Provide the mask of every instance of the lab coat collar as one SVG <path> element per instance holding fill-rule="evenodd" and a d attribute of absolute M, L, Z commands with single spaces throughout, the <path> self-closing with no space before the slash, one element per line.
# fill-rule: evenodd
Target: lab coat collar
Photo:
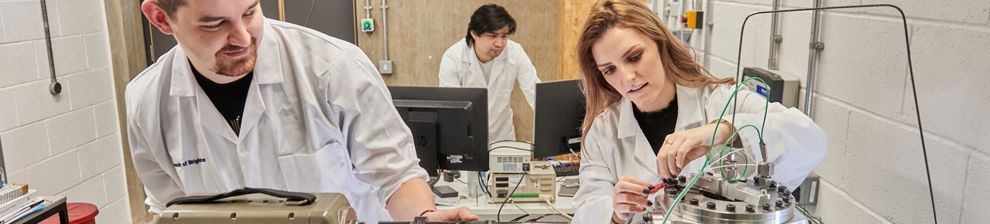
<path fill-rule="evenodd" d="M 284 81 L 284 76 L 281 62 L 283 58 L 279 49 L 279 45 L 277 39 L 277 35 L 271 25 L 272 19 L 265 19 L 262 39 L 258 47 L 258 56 L 255 68 L 255 82 L 259 84 L 267 84 L 280 83 Z"/>
<path fill-rule="evenodd" d="M 259 43 L 258 56 L 254 72 L 255 79 L 245 103 L 240 133 L 237 143 L 241 141 L 252 132 L 260 121 L 267 107 L 263 100 L 263 94 L 261 94 L 262 85 L 281 83 L 284 81 L 284 74 L 281 66 L 283 58 L 279 49 L 278 37 L 271 25 L 271 19 L 265 19 L 264 25 L 264 29 L 261 42 Z"/>
<path fill-rule="evenodd" d="M 675 131 L 679 131 L 700 126 L 697 121 L 704 121 L 704 111 L 701 104 L 702 100 L 702 88 L 693 88 L 677 85 L 676 86 L 678 109 L 677 120 L 675 124 Z M 623 138 L 633 137 L 642 132 L 636 119 L 633 112 L 632 102 L 628 98 L 624 97 L 620 100 L 619 109 L 619 124 L 618 137 Z"/>
<path fill-rule="evenodd" d="M 280 61 L 281 57 L 276 37 L 270 23 L 269 19 L 265 19 L 262 37 L 259 44 L 258 49 L 253 82 L 257 84 L 265 84 L 280 83 L 284 80 Z M 196 85 L 198 85 L 193 76 L 192 67 L 182 48 L 177 46 L 174 50 L 172 61 L 171 71 L 172 77 L 170 89 L 170 96 L 185 97 L 195 96 Z"/>
<path fill-rule="evenodd" d="M 203 119 L 202 116 L 210 116 L 214 118 L 222 118 L 218 111 L 205 96 L 205 93 L 201 93 L 202 98 L 196 100 L 198 105 L 198 113 L 201 117 L 202 127 L 207 130 L 221 136 L 231 142 L 238 143 L 257 126 L 263 116 L 266 106 L 262 98 L 261 85 L 280 83 L 284 81 L 283 72 L 281 64 L 282 57 L 279 50 L 278 38 L 271 26 L 271 21 L 267 18 L 263 24 L 264 30 L 258 48 L 258 56 L 255 67 L 252 83 L 247 96 L 241 122 L 240 136 L 234 133 L 224 119 Z M 181 47 L 177 47 L 173 56 L 172 77 L 170 95 L 178 97 L 195 97 L 199 88 L 193 76 L 192 67 L 189 62 Z"/>
<path fill-rule="evenodd" d="M 195 89 L 193 85 L 195 82 L 192 71 L 192 67 L 183 50 L 180 46 L 176 46 L 174 50 L 174 54 L 172 58 L 171 75 L 172 73 L 170 91 L 170 96 L 183 97 L 195 96 Z"/>

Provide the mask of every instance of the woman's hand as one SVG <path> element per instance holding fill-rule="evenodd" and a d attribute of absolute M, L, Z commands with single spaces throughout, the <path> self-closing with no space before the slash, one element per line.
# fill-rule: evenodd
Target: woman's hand
<path fill-rule="evenodd" d="M 630 218 L 634 214 L 638 212 L 642 212 L 646 210 L 647 206 L 652 206 L 652 202 L 647 199 L 647 194 L 643 192 L 648 190 L 649 184 L 636 178 L 628 176 L 622 176 L 616 184 L 615 184 L 613 196 L 613 220 L 620 223 L 625 221 Z"/>
<path fill-rule="evenodd" d="M 715 145 L 723 144 L 731 134 L 734 129 L 732 125 L 726 121 L 710 124 L 700 127 L 673 133 L 666 136 L 657 156 L 656 164 L 658 174 L 664 178 L 673 178 L 680 174 L 681 170 L 690 162 L 706 154 L 711 146 L 712 134 L 717 126 L 718 133 L 715 137 Z"/>

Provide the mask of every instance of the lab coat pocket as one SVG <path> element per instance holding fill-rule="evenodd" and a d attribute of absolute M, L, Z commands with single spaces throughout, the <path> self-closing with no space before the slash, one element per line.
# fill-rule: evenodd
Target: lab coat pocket
<path fill-rule="evenodd" d="M 282 156 L 278 159 L 289 191 L 312 192 L 346 192 L 346 181 L 352 179 L 353 171 L 347 152 L 340 144 L 335 142 L 323 146 L 319 151 L 309 154 L 298 154 Z"/>

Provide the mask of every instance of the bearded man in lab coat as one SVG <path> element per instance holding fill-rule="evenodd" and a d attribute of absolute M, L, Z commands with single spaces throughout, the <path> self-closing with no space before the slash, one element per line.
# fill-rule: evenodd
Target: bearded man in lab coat
<path fill-rule="evenodd" d="M 493 4 L 489 4 L 480 7 L 472 15 L 465 38 L 458 41 L 446 50 L 441 61 L 439 75 L 439 86 L 444 87 L 463 87 L 488 88 L 489 141 L 515 140 L 515 136 L 510 101 L 514 83 L 518 82 L 529 106 L 533 108 L 535 100 L 535 84 L 540 82 L 535 69 L 530 59 L 521 46 L 517 43 L 508 39 L 508 35 L 514 34 L 516 27 L 515 21 L 503 7 Z"/>
<path fill-rule="evenodd" d="M 136 171 L 144 184 L 151 213 L 160 213 L 170 200 L 195 193 L 221 193 L 245 187 L 266 188 L 305 192 L 342 192 L 356 210 L 359 220 L 372 223 L 391 220 L 411 220 L 418 215 L 442 221 L 473 220 L 479 218 L 465 209 L 436 210 L 425 172 L 418 164 L 411 134 L 394 108 L 388 90 L 367 56 L 355 45 L 300 26 L 264 18 L 258 0 L 147 0 L 140 6 L 145 17 L 163 33 L 175 37 L 179 45 L 164 55 L 128 84 L 126 94 L 128 136 Z"/>

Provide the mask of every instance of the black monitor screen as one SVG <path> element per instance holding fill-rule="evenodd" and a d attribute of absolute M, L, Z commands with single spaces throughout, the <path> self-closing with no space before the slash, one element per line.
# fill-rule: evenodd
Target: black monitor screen
<path fill-rule="evenodd" d="M 573 151 L 580 151 L 581 123 L 585 114 L 585 103 L 583 94 L 581 93 L 579 80 L 564 80 L 536 84 L 536 91 L 534 139 L 534 157 L 538 158 L 569 153 Z"/>
<path fill-rule="evenodd" d="M 437 169 L 481 171 L 487 171 L 489 167 L 487 144 L 488 127 L 487 114 L 487 90 L 482 88 L 409 87 L 390 86 L 389 90 L 396 108 L 400 115 L 412 132 L 416 146 L 417 154 L 420 159 L 420 165 L 426 169 L 430 176 L 437 177 Z"/>

